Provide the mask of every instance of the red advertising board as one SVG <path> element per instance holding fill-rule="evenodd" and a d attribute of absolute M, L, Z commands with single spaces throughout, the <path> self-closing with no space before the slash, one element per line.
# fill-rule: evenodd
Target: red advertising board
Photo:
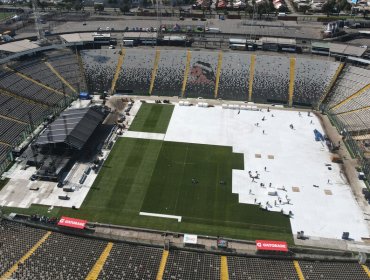
<path fill-rule="evenodd" d="M 62 216 L 58 223 L 58 226 L 62 226 L 74 228 L 79 229 L 84 229 L 87 222 L 86 220 L 83 220 L 72 218 Z"/>
<path fill-rule="evenodd" d="M 280 251 L 287 252 L 288 250 L 287 242 L 283 241 L 279 241 L 263 240 L 256 240 L 256 246 L 257 250 L 274 251 Z"/>

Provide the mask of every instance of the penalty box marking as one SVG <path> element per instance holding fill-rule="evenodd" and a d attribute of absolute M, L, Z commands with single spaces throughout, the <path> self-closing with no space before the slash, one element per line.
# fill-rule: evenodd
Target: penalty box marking
<path fill-rule="evenodd" d="M 177 222 L 181 222 L 182 218 L 182 216 L 170 215 L 154 213 L 144 212 L 139 212 L 140 215 L 147 216 L 158 217 L 162 218 L 166 218 L 175 219 L 179 221 Z"/>

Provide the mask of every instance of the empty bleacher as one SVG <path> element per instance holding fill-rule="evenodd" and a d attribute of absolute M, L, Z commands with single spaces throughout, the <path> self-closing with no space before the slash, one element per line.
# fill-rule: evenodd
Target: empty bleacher
<path fill-rule="evenodd" d="M 63 83 L 50 69 L 45 63 L 43 59 L 38 58 L 25 62 L 17 63 L 16 65 L 12 65 L 12 67 L 16 72 L 20 72 L 25 75 L 43 84 L 66 94 L 71 95 L 72 93 L 71 89 L 63 84 Z"/>
<path fill-rule="evenodd" d="M 115 279 L 156 279 L 158 269 L 161 259 L 162 253 L 162 249 L 119 243 L 115 243 L 103 267 L 98 279 L 104 280 Z"/>
<path fill-rule="evenodd" d="M 330 280 L 362 280 L 369 279 L 369 276 L 365 272 L 363 268 L 357 263 L 343 262 L 327 262 L 319 261 L 321 262 L 307 261 L 299 261 L 300 266 L 304 276 L 306 280 L 323 280 L 321 279 Z"/>
<path fill-rule="evenodd" d="M 346 99 L 360 90 L 370 83 L 370 70 L 365 69 L 353 66 L 347 65 L 343 70 L 341 74 L 331 92 L 330 96 L 328 100 L 328 106 L 329 108 L 333 107 L 339 103 Z"/>
<path fill-rule="evenodd" d="M 315 105 L 319 101 L 321 97 L 325 92 L 330 84 L 339 66 L 339 63 L 330 61 L 313 59 L 309 59 L 297 57 L 296 61 L 295 70 L 295 80 L 294 87 L 293 104 L 306 105 Z"/>
<path fill-rule="evenodd" d="M 182 85 L 183 85 L 184 75 L 186 63 L 186 51 L 170 50 L 161 50 L 157 73 L 152 94 L 154 95 L 167 96 L 177 96 L 181 95 Z"/>
<path fill-rule="evenodd" d="M 185 96 L 194 98 L 198 97 L 209 98 L 209 99 L 214 98 L 215 89 L 216 75 L 218 63 L 218 52 L 192 51 L 191 56 L 190 66 L 185 92 Z"/>
<path fill-rule="evenodd" d="M 88 89 L 90 93 L 96 92 L 101 93 L 105 91 L 109 91 L 111 87 L 112 82 L 116 69 L 118 59 L 119 55 L 119 51 L 114 49 L 100 49 L 96 50 L 87 50 L 81 51 L 81 57 L 84 65 L 85 73 L 86 80 Z"/>
<path fill-rule="evenodd" d="M 54 68 L 76 91 L 80 90 L 81 91 L 86 91 L 86 86 L 83 79 L 82 74 L 76 53 L 71 50 L 67 49 L 62 49 L 64 50 L 53 51 L 45 53 L 47 60 Z"/>
<path fill-rule="evenodd" d="M 292 261 L 288 260 L 281 260 L 267 259 L 239 257 L 237 256 L 231 256 L 227 257 L 228 261 L 229 277 L 230 280 L 261 280 L 274 279 L 295 280 L 299 280 L 297 273 L 295 269 Z"/>
<path fill-rule="evenodd" d="M 14 278 L 19 280 L 38 279 L 53 279 L 57 280 L 68 279 L 73 279 L 77 280 L 84 279 L 90 271 L 94 265 L 107 244 L 107 242 L 79 237 L 72 236 L 59 233 L 52 233 L 48 239 L 24 262 L 12 276 Z"/>
<path fill-rule="evenodd" d="M 356 131 L 367 130 L 367 132 L 370 128 L 370 122 L 369 124 L 370 116 L 370 108 L 366 108 L 368 109 L 359 110 L 355 112 L 351 112 L 337 115 L 337 117 L 342 123 L 344 127 L 346 127 L 347 131 L 351 132 Z"/>
<path fill-rule="evenodd" d="M 121 71 L 120 71 L 116 85 L 116 92 L 123 92 L 127 94 L 144 95 L 148 95 L 149 91 L 152 73 L 154 65 L 155 55 L 155 50 L 145 50 L 127 49 L 125 55 Z"/>
<path fill-rule="evenodd" d="M 346 100 L 342 102 L 342 104 L 337 106 L 332 109 L 331 110 L 332 113 L 336 114 L 340 114 L 345 112 L 357 110 L 365 107 L 369 107 L 370 105 L 370 89 L 365 91 L 360 94 L 348 99 L 344 99 Z"/>
<path fill-rule="evenodd" d="M 251 56 L 238 53 L 224 53 L 223 58 L 220 79 L 218 93 L 218 97 L 227 100 L 241 100 L 245 101 L 248 99 L 249 79 L 250 66 Z"/>
<path fill-rule="evenodd" d="M 30 117 L 34 123 L 38 123 L 45 115 L 47 111 L 47 108 L 37 104 L 24 101 L 5 94 L 0 91 L 0 115 L 9 117 L 25 122 L 29 123 Z"/>
<path fill-rule="evenodd" d="M 254 64 L 253 83 L 251 100 L 255 102 L 288 104 L 288 98 L 290 78 L 290 58 L 283 56 L 257 55 Z M 311 106 L 316 105 L 329 88 L 340 64 L 336 62 L 297 57 L 295 61 L 293 92 L 293 104 Z M 129 94 L 147 95 L 149 92 L 156 54 L 156 50 L 126 49 L 122 66 L 115 87 L 117 92 Z M 217 98 L 228 100 L 248 100 L 251 55 L 243 53 L 223 52 Z M 184 96 L 191 97 L 215 98 L 216 79 L 219 62 L 219 53 L 207 51 L 190 51 L 190 62 Z M 160 50 L 157 73 L 154 80 L 152 95 L 178 96 L 182 93 L 187 61 L 187 50 Z M 84 63 L 86 78 L 91 91 L 110 90 L 119 54 L 118 50 L 86 50 L 81 52 Z M 357 71 L 352 69 L 351 73 Z"/>
<path fill-rule="evenodd" d="M 0 77 L 0 88 L 14 93 L 28 99 L 33 100 L 37 102 L 51 106 L 58 104 L 63 98 L 63 94 L 59 94 L 48 89 L 23 78 L 13 72 L 8 72 Z"/>
<path fill-rule="evenodd" d="M 22 257 L 46 232 L 46 231 L 25 226 L 20 224 L 2 220 L 0 223 L 0 265 L 0 277 Z"/>
<path fill-rule="evenodd" d="M 11 150 L 11 149 L 8 145 L 2 144 L 0 144 L 0 162 L 5 162 L 7 157 L 7 155 Z"/>
<path fill-rule="evenodd" d="M 0 116 L 0 141 L 9 145 L 14 146 L 20 143 L 21 138 L 20 140 L 19 138 L 22 133 L 28 126 L 29 125 L 18 123 L 9 119 L 4 118 Z"/>
<path fill-rule="evenodd" d="M 183 280 L 206 279 L 220 279 L 220 271 L 221 263 L 220 256 L 216 255 L 203 253 L 189 252 L 177 250 L 172 250 L 174 251 L 170 251 L 164 271 L 163 278 L 165 280 L 179 279 Z"/>
<path fill-rule="evenodd" d="M 5 220 L 0 220 L 0 279 L 4 274 L 13 279 L 25 280 L 34 279 L 57 280 L 72 279 L 85 279 L 89 276 L 102 280 L 119 279 L 158 279 L 159 272 L 164 273 L 161 279 L 170 280 L 192 280 L 196 279 L 213 280 L 221 279 L 221 275 L 231 280 L 265 280 L 269 279 L 288 280 L 302 279 L 311 280 L 361 280 L 369 278 L 364 268 L 356 262 L 298 261 L 299 273 L 292 260 L 282 259 L 261 258 L 254 256 L 241 256 L 231 255 L 224 257 L 227 261 L 227 265 L 222 268 L 220 255 L 203 252 L 186 251 L 179 249 L 170 249 L 166 262 L 161 265 L 163 250 L 156 247 L 116 242 L 111 245 L 105 259 L 100 259 L 107 246 L 108 242 L 103 240 L 81 237 L 54 232 L 48 233 L 44 230 Z M 23 261 L 15 269 L 11 269 L 22 257 Z"/>
<path fill-rule="evenodd" d="M 256 56 L 255 68 L 253 86 L 253 92 L 252 101 L 259 102 L 263 103 L 268 102 L 288 104 L 289 73 L 290 65 L 290 61 L 288 57 L 273 56 L 261 55 Z"/>

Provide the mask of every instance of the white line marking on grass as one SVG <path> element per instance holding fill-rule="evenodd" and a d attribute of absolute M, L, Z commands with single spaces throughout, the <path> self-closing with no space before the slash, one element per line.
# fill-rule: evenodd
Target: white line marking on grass
<path fill-rule="evenodd" d="M 179 223 L 180 221 L 181 223 L 182 217 L 183 216 L 170 215 L 154 213 L 144 212 L 139 212 L 140 215 L 147 216 L 157 217 L 166 218 L 177 219 Z"/>
<path fill-rule="evenodd" d="M 147 139 L 156 140 L 164 140 L 165 134 L 159 133 L 142 132 L 134 131 L 126 131 L 122 136 L 122 137 L 135 138 Z"/>
<path fill-rule="evenodd" d="M 189 148 L 189 143 L 187 143 L 186 148 L 186 152 L 182 168 L 182 179 L 181 177 L 182 181 L 184 178 L 185 167 L 187 160 Z M 177 208 L 178 200 L 179 198 L 180 188 L 178 188 L 176 200 L 174 209 L 176 210 Z"/>

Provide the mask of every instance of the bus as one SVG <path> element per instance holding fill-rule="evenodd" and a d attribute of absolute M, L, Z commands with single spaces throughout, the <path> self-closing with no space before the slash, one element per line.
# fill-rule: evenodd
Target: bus
<path fill-rule="evenodd" d="M 234 38 L 230 38 L 229 41 L 229 48 L 233 50 L 246 50 L 247 40 L 245 39 Z"/>
<path fill-rule="evenodd" d="M 93 33 L 94 42 L 105 44 L 110 44 L 111 42 L 111 37 L 110 33 L 100 33 L 94 32 L 96 33 Z"/>
<path fill-rule="evenodd" d="M 135 41 L 133 40 L 123 40 L 123 45 L 129 47 L 134 47 L 135 43 Z"/>
<path fill-rule="evenodd" d="M 230 44 L 229 47 L 230 49 L 235 50 L 244 50 L 242 51 L 246 50 L 246 45 L 244 44 Z"/>

